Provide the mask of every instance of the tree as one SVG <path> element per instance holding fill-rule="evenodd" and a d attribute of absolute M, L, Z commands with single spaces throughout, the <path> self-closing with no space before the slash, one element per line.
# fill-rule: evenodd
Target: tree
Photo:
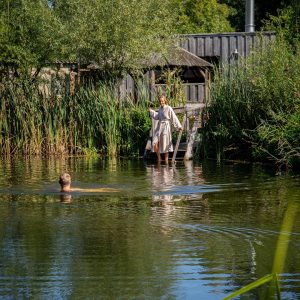
<path fill-rule="evenodd" d="M 151 55 L 155 52 L 165 53 L 170 45 L 174 43 L 174 21 L 169 0 L 164 1 L 156 0 L 16 0 L 5 0 L 0 2 L 0 66 L 8 65 L 17 70 L 27 70 L 31 67 L 38 67 L 59 60 L 79 61 L 87 63 L 93 61 L 99 65 L 107 76 L 114 78 L 120 77 L 127 71 L 137 68 Z"/>
<path fill-rule="evenodd" d="M 59 24 L 49 8 L 47 1 L 43 0 L 5 0 L 0 3 L 0 66 L 9 66 L 9 68 L 19 74 L 26 74 L 31 67 L 40 68 L 47 61 L 53 61 L 59 52 L 58 33 Z"/>
<path fill-rule="evenodd" d="M 284 0 L 286 1 L 279 0 L 275 0 L 271 1 L 267 0 L 256 0 L 254 5 L 255 9 L 254 18 L 255 28 L 257 31 L 261 30 L 264 24 L 265 20 L 269 19 L 269 15 L 277 15 L 278 10 L 288 6 L 293 0 Z M 219 0 L 220 3 L 225 4 L 230 8 L 232 12 L 228 19 L 232 27 L 237 31 L 244 32 L 245 30 L 245 0 Z"/>
<path fill-rule="evenodd" d="M 224 32 L 228 32 L 233 31 L 233 27 L 230 24 L 228 20 L 229 16 L 234 12 L 230 7 L 225 4 L 218 3 L 218 0 L 185 0 L 187 1 L 179 0 L 173 0 L 174 7 L 177 12 L 177 33 L 201 33 Z"/>
<path fill-rule="evenodd" d="M 264 25 L 264 29 L 269 30 L 275 30 L 281 35 L 292 45 L 299 47 L 300 37 L 300 3 L 296 0 L 292 0 L 290 5 L 278 11 L 278 15 L 270 15 L 269 20 L 265 20 Z"/>
<path fill-rule="evenodd" d="M 93 61 L 99 65 L 107 76 L 105 77 L 120 77 L 127 71 L 140 67 L 141 63 L 155 52 L 165 52 L 168 47 L 172 42 L 174 23 L 172 16 L 170 1 L 150 0 L 83 0 L 79 2 L 75 0 L 55 0 L 54 12 L 62 21 L 66 23 L 66 30 L 67 34 L 65 41 L 71 59 L 79 58 L 81 62 L 88 62 Z"/>

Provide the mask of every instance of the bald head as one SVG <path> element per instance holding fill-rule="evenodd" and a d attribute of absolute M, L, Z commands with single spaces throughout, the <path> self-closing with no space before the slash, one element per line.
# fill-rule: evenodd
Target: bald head
<path fill-rule="evenodd" d="M 64 192 L 69 192 L 70 190 L 71 182 L 71 178 L 70 174 L 66 173 L 62 173 L 64 174 L 61 174 L 59 179 L 59 183 L 61 186 L 61 191 Z"/>

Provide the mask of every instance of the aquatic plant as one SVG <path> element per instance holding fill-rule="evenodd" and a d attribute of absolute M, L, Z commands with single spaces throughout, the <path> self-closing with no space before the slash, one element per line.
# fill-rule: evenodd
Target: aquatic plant
<path fill-rule="evenodd" d="M 298 209 L 298 204 L 294 201 L 290 201 L 286 210 L 279 235 L 275 252 L 273 264 L 272 273 L 269 274 L 245 286 L 225 297 L 223 300 L 229 300 L 242 295 L 258 287 L 267 283 L 271 283 L 269 288 L 268 295 L 263 299 L 274 299 L 272 295 L 277 295 L 277 299 L 281 299 L 280 286 L 280 274 L 282 274 L 284 270 L 285 261 L 287 256 L 289 241 L 290 241 L 290 233 L 292 232 L 293 226 L 295 222 Z"/>

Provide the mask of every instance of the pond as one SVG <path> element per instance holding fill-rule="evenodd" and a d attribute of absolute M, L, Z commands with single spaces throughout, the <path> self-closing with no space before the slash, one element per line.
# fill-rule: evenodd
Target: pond
<path fill-rule="evenodd" d="M 287 207 L 292 204 L 295 210 L 300 204 L 300 176 L 290 174 L 278 176 L 273 170 L 249 164 L 242 164 L 206 162 L 177 162 L 175 166 L 157 165 L 138 160 L 107 161 L 96 158 L 20 158 L 18 159 L 0 159 L 0 299 L 70 299 L 222 299 L 238 289 L 272 272 L 274 256 L 281 227 Z M 284 232 L 288 239 L 288 251 L 280 281 L 282 299 L 300 299 L 300 208 L 294 219 L 291 232 Z M 82 188 L 84 191 L 65 194 L 59 192 L 58 176 L 62 171 L 68 171 L 72 177 L 72 186 Z M 266 284 L 243 295 L 240 299 L 267 299 L 270 285 Z M 116 192 L 88 192 L 88 188 L 117 188 Z"/>

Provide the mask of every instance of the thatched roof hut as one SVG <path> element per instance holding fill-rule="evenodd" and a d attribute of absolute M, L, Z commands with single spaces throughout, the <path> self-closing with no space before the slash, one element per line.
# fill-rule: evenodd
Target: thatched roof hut
<path fill-rule="evenodd" d="M 184 91 L 187 101 L 203 103 L 207 99 L 209 98 L 209 94 L 208 87 L 210 86 L 211 78 L 211 73 L 213 66 L 212 64 L 180 47 L 176 46 L 169 48 L 166 54 L 156 53 L 151 56 L 144 65 L 144 67 L 150 69 L 149 74 L 151 83 L 152 85 L 151 90 L 164 90 L 166 87 L 166 81 L 165 70 L 172 70 L 173 74 L 177 74 L 181 80 Z"/>
<path fill-rule="evenodd" d="M 152 98 L 155 93 L 154 91 L 164 90 L 166 87 L 165 75 L 170 70 L 174 71 L 175 76 L 178 76 L 182 81 L 184 92 L 188 101 L 199 102 L 203 103 L 208 96 L 208 86 L 210 85 L 212 64 L 190 52 L 178 46 L 174 46 L 166 50 L 166 54 L 160 53 L 153 53 L 148 59 L 141 61 L 140 68 L 144 74 L 144 78 L 148 77 L 150 84 L 150 93 Z M 129 74 L 123 80 L 119 87 L 121 98 L 124 96 L 134 94 L 135 85 L 134 78 Z M 95 62 L 92 62 L 86 66 L 86 70 L 92 73 L 92 76 L 96 76 L 96 72 L 102 69 L 101 65 Z"/>

